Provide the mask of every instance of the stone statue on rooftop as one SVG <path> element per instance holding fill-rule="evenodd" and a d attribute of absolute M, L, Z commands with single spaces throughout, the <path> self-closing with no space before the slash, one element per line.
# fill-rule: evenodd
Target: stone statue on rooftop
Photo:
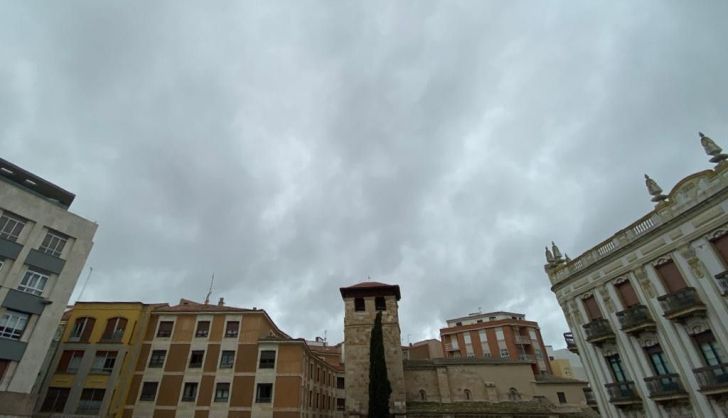
<path fill-rule="evenodd" d="M 709 162 L 718 163 L 727 159 L 728 155 L 722 153 L 722 150 L 710 137 L 706 136 L 701 132 L 699 132 L 701 143 L 706 153 L 707 154 L 712 157 Z"/>
<path fill-rule="evenodd" d="M 547 245 L 545 248 L 545 256 L 548 264 L 552 264 L 555 260 L 553 255 L 549 249 Z"/>
<path fill-rule="evenodd" d="M 646 174 L 644 176 L 647 189 L 651 196 L 653 196 L 651 200 L 654 202 L 658 202 L 667 199 L 667 196 L 664 195 L 662 190 L 657 183 Z"/>
<path fill-rule="evenodd" d="M 552 251 L 555 262 L 560 262 L 562 258 L 561 252 L 554 242 L 552 240 Z"/>

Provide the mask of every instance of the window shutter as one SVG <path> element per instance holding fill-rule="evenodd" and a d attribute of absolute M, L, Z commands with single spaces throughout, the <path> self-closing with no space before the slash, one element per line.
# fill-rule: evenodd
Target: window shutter
<path fill-rule="evenodd" d="M 673 261 L 669 261 L 656 267 L 657 272 L 667 289 L 669 293 L 674 293 L 687 287 L 683 277 Z"/>
<path fill-rule="evenodd" d="M 72 351 L 64 351 L 60 359 L 57 370 L 59 372 L 65 372 L 67 369 L 70 359 L 74 352 Z"/>
<path fill-rule="evenodd" d="M 590 320 L 602 319 L 602 315 L 600 311 L 594 296 L 590 296 L 582 300 L 586 311 Z"/>
<path fill-rule="evenodd" d="M 724 266 L 728 267 L 728 234 L 725 234 L 720 237 L 712 241 L 714 246 L 720 255 L 724 264 Z"/>
<path fill-rule="evenodd" d="M 104 331 L 102 339 L 107 340 L 111 339 L 115 328 L 116 323 L 118 318 L 112 318 L 107 321 L 105 330 Z"/>
<path fill-rule="evenodd" d="M 624 306 L 627 308 L 636 305 L 640 303 L 635 291 L 631 284 L 629 280 L 623 282 L 616 285 L 618 291 Z"/>
<path fill-rule="evenodd" d="M 86 321 L 81 337 L 81 341 L 86 342 L 88 342 L 93 329 L 95 323 L 95 319 L 93 318 L 88 317 L 87 319 L 86 317 Z"/>

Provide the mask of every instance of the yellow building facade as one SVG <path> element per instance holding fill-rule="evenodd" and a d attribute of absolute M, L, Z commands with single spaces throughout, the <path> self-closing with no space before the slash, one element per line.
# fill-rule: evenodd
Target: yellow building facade
<path fill-rule="evenodd" d="M 60 343 L 49 365 L 50 369 L 41 390 L 35 416 L 44 416 L 54 414 L 77 414 L 120 417 L 123 412 L 123 405 L 133 373 L 151 310 L 161 305 L 151 305 L 138 302 L 78 302 L 66 315 L 67 325 L 63 331 Z"/>

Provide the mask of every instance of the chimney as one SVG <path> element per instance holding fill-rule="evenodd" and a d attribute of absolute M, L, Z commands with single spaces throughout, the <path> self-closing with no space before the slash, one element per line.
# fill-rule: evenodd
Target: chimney
<path fill-rule="evenodd" d="M 224 306 L 224 298 L 222 297 L 220 297 L 218 302 L 218 306 Z"/>

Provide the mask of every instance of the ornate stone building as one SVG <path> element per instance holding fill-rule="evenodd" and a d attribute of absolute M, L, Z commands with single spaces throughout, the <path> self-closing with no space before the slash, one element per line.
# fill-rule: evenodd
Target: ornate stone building
<path fill-rule="evenodd" d="M 728 310 L 725 297 L 728 290 L 728 158 L 711 139 L 700 134 L 703 147 L 716 165 L 714 169 L 699 172 L 681 179 L 666 196 L 654 180 L 646 176 L 646 186 L 656 206 L 649 213 L 573 260 L 563 256 L 556 245 L 546 251 L 546 271 L 572 332 L 567 334 L 567 345 L 581 356 L 599 409 L 604 417 L 720 417 L 728 415 L 728 366 L 725 348 L 728 343 Z"/>

